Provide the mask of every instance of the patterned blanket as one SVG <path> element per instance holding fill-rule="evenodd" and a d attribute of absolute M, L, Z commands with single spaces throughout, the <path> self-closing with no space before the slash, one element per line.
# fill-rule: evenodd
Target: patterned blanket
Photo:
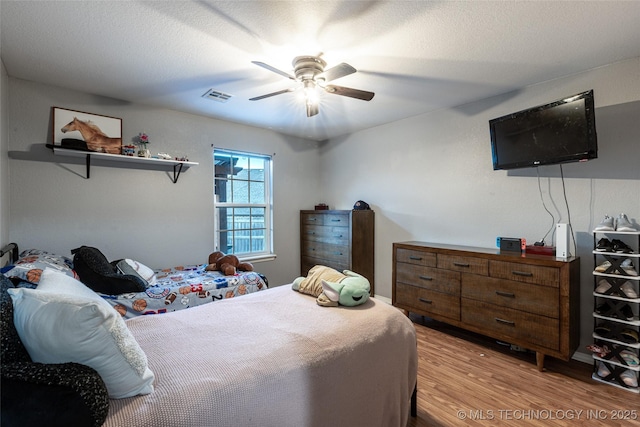
<path fill-rule="evenodd" d="M 132 318 L 141 315 L 166 313 L 251 293 L 263 290 L 268 288 L 267 278 L 256 272 L 240 272 L 232 276 L 226 276 L 218 271 L 205 271 L 206 264 L 200 265 L 188 265 L 156 270 L 156 283 L 152 286 L 148 287 L 145 292 L 114 295 L 99 294 L 109 303 L 125 318 Z"/>

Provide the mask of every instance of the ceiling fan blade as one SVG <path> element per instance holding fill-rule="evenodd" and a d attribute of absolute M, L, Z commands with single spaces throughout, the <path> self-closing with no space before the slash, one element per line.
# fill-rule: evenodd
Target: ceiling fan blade
<path fill-rule="evenodd" d="M 278 95 L 285 93 L 294 91 L 296 89 L 292 88 L 288 88 L 290 89 L 286 89 L 271 93 L 256 97 L 249 99 L 251 101 L 255 101 L 259 100 Z"/>
<path fill-rule="evenodd" d="M 355 73 L 357 70 L 350 65 L 345 63 L 341 63 L 321 73 L 316 76 L 316 80 L 319 79 L 323 79 L 327 82 L 349 75 Z"/>
<path fill-rule="evenodd" d="M 369 101 L 374 97 L 375 93 L 346 87 L 331 85 L 327 85 L 325 88 L 326 91 L 333 94 L 345 96 L 362 100 Z"/>
<path fill-rule="evenodd" d="M 295 81 L 296 79 L 295 77 L 285 72 L 275 68 L 265 63 L 257 61 L 252 61 L 252 63 L 278 74 L 282 76 L 290 79 Z"/>

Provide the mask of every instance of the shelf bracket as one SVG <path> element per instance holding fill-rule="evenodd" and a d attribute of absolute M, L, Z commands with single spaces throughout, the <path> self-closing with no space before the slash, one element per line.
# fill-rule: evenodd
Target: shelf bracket
<path fill-rule="evenodd" d="M 173 173 L 174 171 L 173 178 L 173 182 L 174 184 L 178 182 L 177 181 L 183 168 L 183 163 L 178 163 L 173 166 Z"/>
<path fill-rule="evenodd" d="M 88 154 L 86 156 L 86 179 L 89 179 L 90 177 L 90 170 L 91 160 L 91 156 L 92 155 Z"/>

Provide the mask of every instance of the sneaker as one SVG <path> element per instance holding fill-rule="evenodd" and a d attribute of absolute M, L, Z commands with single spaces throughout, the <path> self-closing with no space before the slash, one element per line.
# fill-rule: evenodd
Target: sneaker
<path fill-rule="evenodd" d="M 625 363 L 629 366 L 637 366 L 640 364 L 640 360 L 637 355 L 633 352 L 629 350 L 623 350 L 619 353 Z"/>
<path fill-rule="evenodd" d="M 621 375 L 620 373 L 620 378 L 627 386 L 632 387 L 638 387 L 637 377 L 636 376 L 635 372 L 634 372 L 630 370 L 625 370 Z"/>
<path fill-rule="evenodd" d="M 600 362 L 599 361 L 598 366 L 597 375 L 602 378 L 605 378 L 612 374 L 611 373 L 604 363 Z"/>
<path fill-rule="evenodd" d="M 626 214 L 622 213 L 618 216 L 616 223 L 616 231 L 623 232 L 633 232 L 637 231 L 629 220 Z M 596 231 L 605 231 L 603 230 L 598 230 L 596 227 Z"/>
<path fill-rule="evenodd" d="M 611 246 L 613 251 L 617 253 L 625 253 L 629 254 L 633 253 L 633 250 L 627 245 L 623 242 L 617 239 L 613 239 L 611 242 Z M 595 248 L 598 250 L 600 249 Z"/>
<path fill-rule="evenodd" d="M 631 299 L 635 299 L 638 298 L 638 295 L 634 288 L 634 287 L 630 281 L 626 281 L 621 287 L 620 285 L 620 290 L 623 292 L 624 296 Z"/>
<path fill-rule="evenodd" d="M 603 273 L 607 271 L 611 266 L 611 262 L 609 261 L 604 261 L 604 262 L 596 267 L 595 270 L 597 272 Z"/>
<path fill-rule="evenodd" d="M 602 316 L 624 320 L 631 321 L 636 320 L 632 309 L 629 304 L 624 304 L 623 306 L 619 307 L 612 302 L 613 306 L 607 302 L 605 302 L 596 307 L 595 312 Z"/>
<path fill-rule="evenodd" d="M 604 219 L 594 228 L 594 231 L 614 231 L 614 220 L 611 216 L 605 215 Z"/>
<path fill-rule="evenodd" d="M 622 262 L 620 266 L 624 272 L 625 273 L 630 276 L 638 276 L 638 273 L 631 259 L 627 258 Z"/>
<path fill-rule="evenodd" d="M 601 238 L 598 242 L 596 246 L 596 250 L 599 251 L 613 252 L 613 248 L 612 243 L 609 239 L 605 238 Z"/>
<path fill-rule="evenodd" d="M 603 279 L 598 282 L 598 286 L 596 287 L 595 292 L 602 294 L 604 294 L 609 290 L 611 289 L 611 285 L 607 280 Z"/>

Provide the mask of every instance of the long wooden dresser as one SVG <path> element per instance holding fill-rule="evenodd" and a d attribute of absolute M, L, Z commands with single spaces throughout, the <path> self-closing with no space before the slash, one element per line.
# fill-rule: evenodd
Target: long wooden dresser
<path fill-rule="evenodd" d="M 347 269 L 362 275 L 369 280 L 371 288 L 370 295 L 374 296 L 374 210 L 301 210 L 300 215 L 301 257 L 301 275 L 306 276 L 310 268 L 316 265 L 325 265 L 340 271 Z"/>
<path fill-rule="evenodd" d="M 565 261 L 548 256 L 507 253 L 498 250 L 421 242 L 393 243 L 392 301 L 394 306 L 534 351 L 538 369 L 543 371 L 545 355 L 567 360 L 573 355 L 579 343 L 579 258 L 573 257 Z"/>

